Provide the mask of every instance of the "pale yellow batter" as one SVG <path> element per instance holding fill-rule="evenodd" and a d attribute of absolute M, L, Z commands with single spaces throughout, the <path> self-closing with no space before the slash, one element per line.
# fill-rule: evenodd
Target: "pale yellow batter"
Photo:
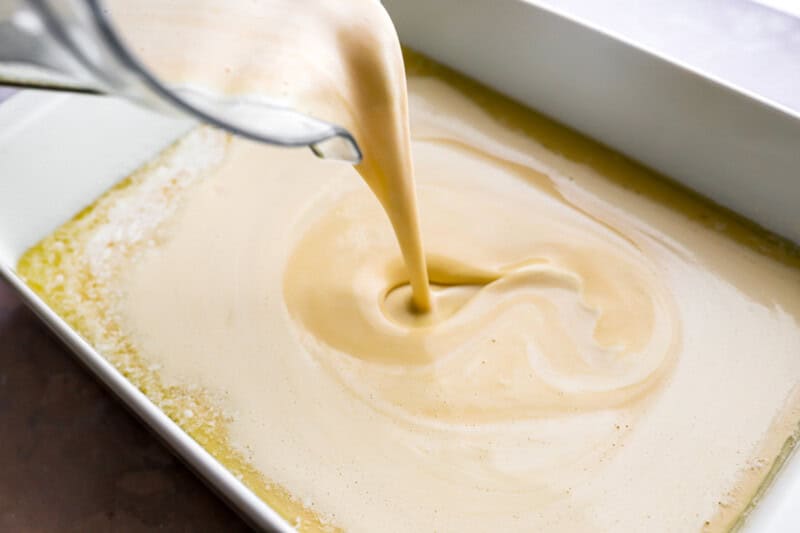
<path fill-rule="evenodd" d="M 391 228 L 377 202 L 347 167 L 323 164 L 307 154 L 273 150 L 234 140 L 223 165 L 193 192 L 170 227 L 168 241 L 126 274 L 123 325 L 141 350 L 159 362 L 163 376 L 208 387 L 235 416 L 230 426 L 233 441 L 244 447 L 256 468 L 327 520 L 347 530 L 487 531 L 492 529 L 581 531 L 692 530 L 729 506 L 739 510 L 752 490 L 747 474 L 761 479 L 791 426 L 771 427 L 791 398 L 800 376 L 800 274 L 602 180 L 593 171 L 566 161 L 499 124 L 439 80 L 411 80 L 415 162 L 427 253 L 483 269 L 465 274 L 476 285 L 433 289 L 442 313 L 419 323 L 392 299 L 403 298 L 404 273 Z"/>
<path fill-rule="evenodd" d="M 305 152 L 271 149 L 201 129 L 127 185 L 26 255 L 19 270 L 166 410 L 300 527 L 334 526 L 350 531 L 678 531 L 727 529 L 746 506 L 800 420 L 800 275 L 796 255 L 731 217 L 654 180 L 652 174 L 512 104 L 413 58 L 417 75 L 409 80 L 413 160 L 434 305 L 430 313 L 415 312 L 410 281 L 420 265 L 418 232 L 410 226 L 405 265 L 385 211 L 413 213 L 414 198 L 403 132 L 405 101 L 379 115 L 398 119 L 389 139 L 373 144 L 360 125 L 375 119 L 359 113 L 337 115 L 355 132 L 370 163 L 389 145 L 392 159 L 360 170 L 365 182 L 348 166 L 320 161 Z M 408 229 L 409 215 L 393 229 Z"/>

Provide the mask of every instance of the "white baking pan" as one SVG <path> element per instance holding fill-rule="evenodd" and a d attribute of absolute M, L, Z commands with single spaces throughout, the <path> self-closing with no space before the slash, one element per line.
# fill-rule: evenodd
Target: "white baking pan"
<path fill-rule="evenodd" d="M 789 92 L 781 92 L 781 78 L 773 72 L 770 86 L 749 86 L 741 72 L 710 71 L 684 52 L 694 47 L 659 48 L 617 28 L 610 28 L 579 0 L 565 1 L 559 9 L 517 0 L 386 0 L 404 42 L 622 151 L 789 239 L 800 243 L 800 116 Z M 16 288 L 28 304 L 76 354 L 79 359 L 214 488 L 257 528 L 287 530 L 292 528 L 188 436 L 39 299 L 15 274 L 15 264 L 24 252 L 117 182 L 192 127 L 191 123 L 160 117 L 110 98 L 22 90 L 9 97 L 0 88 L 0 274 Z M 800 456 L 790 460 L 747 523 L 748 530 L 763 532 L 800 531 Z M 772 43 L 783 55 L 800 45 L 800 23 L 785 43 Z M 756 14 L 792 27 L 793 19 L 747 4 Z M 717 45 L 731 36 L 719 35 L 717 42 L 704 35 L 706 47 Z M 630 0 L 615 0 L 617 7 L 638 4 Z M 647 16 L 639 13 L 639 26 L 647 27 Z M 745 0 L 725 0 L 729 6 Z M 800 95 L 800 78 L 793 81 Z M 684 30 L 683 40 L 693 36 Z"/>

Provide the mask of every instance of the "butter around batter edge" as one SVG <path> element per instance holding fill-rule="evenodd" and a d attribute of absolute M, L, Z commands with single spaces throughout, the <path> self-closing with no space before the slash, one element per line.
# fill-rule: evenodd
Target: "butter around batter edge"
<path fill-rule="evenodd" d="M 25 255 L 19 269 L 47 300 L 96 346 L 107 347 L 106 354 L 192 434 L 287 516 L 313 528 L 313 514 L 348 530 L 387 522 L 397 527 L 480 528 L 482 517 L 495 525 L 609 529 L 646 524 L 654 530 L 697 526 L 723 530 L 735 521 L 799 420 L 795 394 L 799 366 L 800 275 L 792 249 L 597 145 L 419 58 L 410 54 L 412 134 L 419 157 L 423 235 L 442 235 L 432 249 L 459 245 L 446 216 L 426 229 L 427 212 L 449 208 L 463 225 L 469 224 L 470 250 L 478 264 L 488 250 L 508 257 L 489 268 L 505 268 L 517 261 L 515 243 L 497 243 L 506 235 L 488 223 L 473 224 L 461 209 L 497 186 L 502 203 L 484 208 L 528 228 L 527 239 L 537 231 L 536 208 L 526 220 L 514 218 L 519 211 L 536 206 L 560 222 L 545 228 L 554 235 L 577 236 L 621 263 L 642 285 L 657 284 L 660 304 L 649 304 L 676 327 L 660 333 L 666 341 L 679 328 L 679 350 L 668 341 L 641 369 L 604 367 L 616 377 L 644 376 L 645 387 L 618 395 L 603 380 L 590 385 L 572 378 L 577 367 L 536 366 L 547 377 L 541 393 L 508 410 L 508 403 L 471 403 L 452 380 L 439 392 L 462 403 L 449 410 L 418 393 L 410 406 L 399 394 L 408 383 L 336 354 L 303 329 L 296 302 L 282 303 L 289 278 L 284 269 L 317 223 L 329 215 L 351 232 L 365 219 L 377 235 L 352 235 L 350 241 L 391 247 L 369 194 L 349 169 L 336 168 L 297 152 L 277 153 L 201 130 L 186 142 L 209 154 L 209 162 L 180 179 L 182 145 L 166 156 L 172 163 L 152 166 Z M 155 214 L 141 241 L 113 234 L 114 223 L 135 224 L 151 201 L 136 203 L 147 195 L 174 195 L 175 213 L 162 221 Z M 502 317 L 462 355 L 474 365 L 476 383 L 500 383 L 503 369 L 481 370 L 476 354 L 502 354 Z M 457 177 L 425 176 L 424 167 L 463 154 L 458 170 L 484 169 L 494 180 L 472 177 L 451 197 L 446 192 Z M 288 378 L 272 406 L 249 408 L 280 369 Z M 545 241 L 550 255 L 575 270 L 592 269 L 591 261 Z M 299 167 L 326 175 L 301 177 L 292 183 L 236 170 L 252 168 L 255 162 L 288 179 Z M 135 288 L 173 290 L 155 311 Z M 547 437 L 574 436 L 576 445 L 547 453 Z M 364 399 L 377 391 L 357 387 L 365 376 L 381 384 L 377 408 Z M 160 339 L 150 320 L 180 327 L 179 334 Z M 109 265 L 102 248 L 124 246 L 121 264 Z M 269 279 L 261 292 L 236 283 L 260 277 Z M 292 421 L 287 411 L 297 398 L 307 416 Z M 567 283 L 550 289 L 560 304 L 573 289 Z M 270 316 L 255 339 L 249 317 Z M 520 453 L 522 438 L 535 440 L 536 455 Z M 418 473 L 437 490 L 427 490 L 405 474 Z M 261 476 L 283 487 L 283 491 L 264 490 Z M 270 358 L 233 362 L 248 351 Z M 484 488 L 475 493 L 462 486 L 465 478 Z M 304 514 L 286 491 L 314 512 Z M 513 380 L 504 390 L 528 390 Z M 566 303 L 559 313 L 582 312 Z M 558 406 L 559 391 L 573 399 Z M 69 278 L 63 285 L 55 285 L 56 273 Z M 488 505 L 501 516 L 482 516 Z M 91 313 L 105 316 L 99 329 Z M 267 429 L 291 425 L 278 435 Z M 269 200 L 279 191 L 288 201 Z M 467 414 L 470 430 L 458 423 Z M 192 349 L 180 355 L 187 341 Z"/>

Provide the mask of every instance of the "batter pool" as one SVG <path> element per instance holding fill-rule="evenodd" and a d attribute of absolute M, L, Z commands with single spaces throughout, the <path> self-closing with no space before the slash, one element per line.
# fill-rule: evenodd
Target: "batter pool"
<path fill-rule="evenodd" d="M 409 279 L 391 225 L 369 187 L 347 165 L 316 160 L 310 153 L 267 148 L 205 129 L 194 131 L 27 253 L 18 270 L 40 295 L 110 361 L 247 485 L 301 530 L 484 531 L 488 530 L 621 531 L 726 530 L 733 526 L 793 445 L 800 416 L 800 260 L 795 249 L 674 186 L 632 162 L 414 54 L 407 54 L 413 154 L 435 311 L 424 315 L 411 312 Z"/>

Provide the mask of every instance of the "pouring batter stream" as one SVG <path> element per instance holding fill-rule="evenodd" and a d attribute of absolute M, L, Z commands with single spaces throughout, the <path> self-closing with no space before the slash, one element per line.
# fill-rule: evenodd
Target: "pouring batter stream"
<path fill-rule="evenodd" d="M 344 126 L 355 136 L 364 158 L 356 168 L 385 209 L 395 231 L 413 291 L 413 306 L 419 313 L 430 310 L 430 293 L 419 222 L 410 149 L 406 76 L 399 40 L 388 14 L 377 0 L 312 0 L 299 3 L 295 0 L 231 0 L 222 5 L 216 0 L 141 0 L 136 2 L 111 0 L 108 6 L 123 35 L 148 67 L 175 86 L 195 86 L 229 95 L 255 96 L 276 100 L 298 110 Z"/>

